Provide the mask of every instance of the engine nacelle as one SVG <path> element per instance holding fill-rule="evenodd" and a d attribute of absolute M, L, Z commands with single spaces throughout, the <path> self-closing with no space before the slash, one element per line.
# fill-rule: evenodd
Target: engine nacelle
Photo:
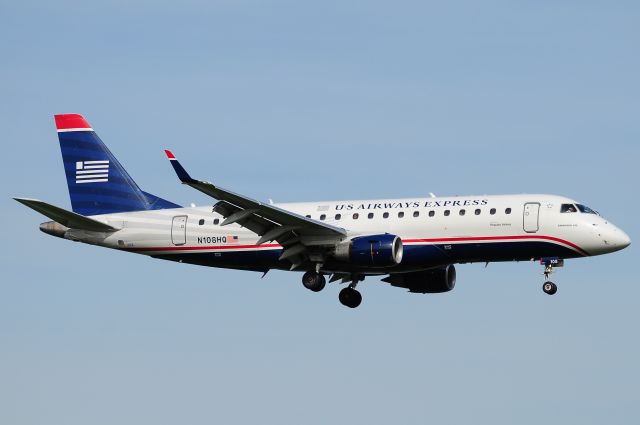
<path fill-rule="evenodd" d="M 403 245 L 401 240 L 398 236 L 390 234 L 375 235 L 354 237 L 350 240 L 337 245 L 334 255 L 336 259 L 343 261 L 347 261 L 355 265 L 371 267 L 385 267 L 397 265 L 401 262 L 403 254 Z"/>
<path fill-rule="evenodd" d="M 454 265 L 448 265 L 446 267 L 418 272 L 398 274 L 393 274 L 382 280 L 389 283 L 393 286 L 407 288 L 410 292 L 421 293 L 439 293 L 451 291 L 454 288 L 456 280 L 456 271 Z"/>

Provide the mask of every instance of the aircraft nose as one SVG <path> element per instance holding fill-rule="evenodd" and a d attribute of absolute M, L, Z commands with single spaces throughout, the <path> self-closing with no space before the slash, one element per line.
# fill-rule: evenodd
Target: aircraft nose
<path fill-rule="evenodd" d="M 625 248 L 629 246 L 631 242 L 630 237 L 623 231 L 615 226 L 612 226 L 611 231 L 607 232 L 605 243 L 615 250 L 620 250 Z"/>
<path fill-rule="evenodd" d="M 621 230 L 619 230 L 619 239 L 617 242 L 620 247 L 620 249 L 623 249 L 627 247 L 631 244 L 631 240 L 629 236 L 624 232 Z"/>

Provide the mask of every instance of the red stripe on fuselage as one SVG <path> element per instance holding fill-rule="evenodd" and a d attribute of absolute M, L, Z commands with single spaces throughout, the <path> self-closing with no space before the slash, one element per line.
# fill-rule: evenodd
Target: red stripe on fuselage
<path fill-rule="evenodd" d="M 160 247 L 152 247 L 130 248 L 126 248 L 126 250 L 133 251 L 182 251 L 205 250 L 214 250 L 237 249 L 246 249 L 269 248 L 281 248 L 280 244 L 266 244 L 258 245 L 252 244 L 254 245 L 228 245 L 206 246 L 182 246 Z"/>
<path fill-rule="evenodd" d="M 535 239 L 545 240 L 560 243 L 568 246 L 574 249 L 583 255 L 588 256 L 590 255 L 577 245 L 563 239 L 550 236 L 536 235 L 518 235 L 516 236 L 496 236 L 474 237 L 459 237 L 435 238 L 403 239 L 402 243 L 432 243 L 459 242 L 466 242 L 501 241 Z M 131 251 L 186 251 L 209 250 L 246 249 L 275 248 L 281 248 L 281 244 L 273 243 L 274 244 L 250 245 L 227 245 L 205 246 L 182 246 L 160 247 L 151 247 L 131 248 L 125 249 Z"/>

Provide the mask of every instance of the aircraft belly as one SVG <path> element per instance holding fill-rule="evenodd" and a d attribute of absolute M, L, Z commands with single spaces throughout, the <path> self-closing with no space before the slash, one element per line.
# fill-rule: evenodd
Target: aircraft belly
<path fill-rule="evenodd" d="M 405 245 L 403 259 L 400 265 L 383 268 L 372 268 L 355 267 L 346 262 L 326 261 L 322 270 L 334 272 L 357 272 L 367 274 L 382 274 L 414 271 L 427 269 L 455 263 L 476 262 L 525 261 L 547 256 L 556 256 L 562 258 L 576 258 L 582 255 L 569 248 L 552 242 L 536 241 L 434 244 L 423 244 Z M 283 251 L 279 248 L 274 249 L 254 249 L 199 252 L 182 251 L 167 253 L 155 253 L 151 255 L 156 258 L 204 266 L 244 270 L 261 271 L 272 269 L 289 270 L 290 262 L 277 260 Z"/>

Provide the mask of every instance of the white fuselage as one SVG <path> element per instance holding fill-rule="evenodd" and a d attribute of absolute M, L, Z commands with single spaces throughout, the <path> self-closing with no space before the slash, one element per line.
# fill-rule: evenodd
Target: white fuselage
<path fill-rule="evenodd" d="M 375 273 L 383 273 L 420 270 L 461 262 L 531 260 L 547 257 L 570 258 L 602 254 L 619 250 L 629 245 L 629 236 L 598 214 L 581 212 L 576 209 L 577 202 L 567 198 L 551 195 L 500 195 L 371 200 L 315 202 L 277 204 L 281 208 L 346 230 L 349 237 L 387 233 L 399 236 L 402 240 L 405 252 L 402 262 L 391 270 L 380 270 Z M 209 206 L 121 213 L 91 217 L 120 229 L 112 234 L 69 230 L 64 233 L 65 238 L 176 261 L 212 266 L 264 271 L 273 268 L 287 269 L 289 265 L 277 260 L 282 248 L 274 241 L 257 246 L 258 235 L 236 224 L 220 226 L 224 219 Z M 328 261 L 322 269 L 328 272 L 354 271 L 350 265 Z M 575 212 L 560 212 L 566 204 L 574 205 Z"/>

